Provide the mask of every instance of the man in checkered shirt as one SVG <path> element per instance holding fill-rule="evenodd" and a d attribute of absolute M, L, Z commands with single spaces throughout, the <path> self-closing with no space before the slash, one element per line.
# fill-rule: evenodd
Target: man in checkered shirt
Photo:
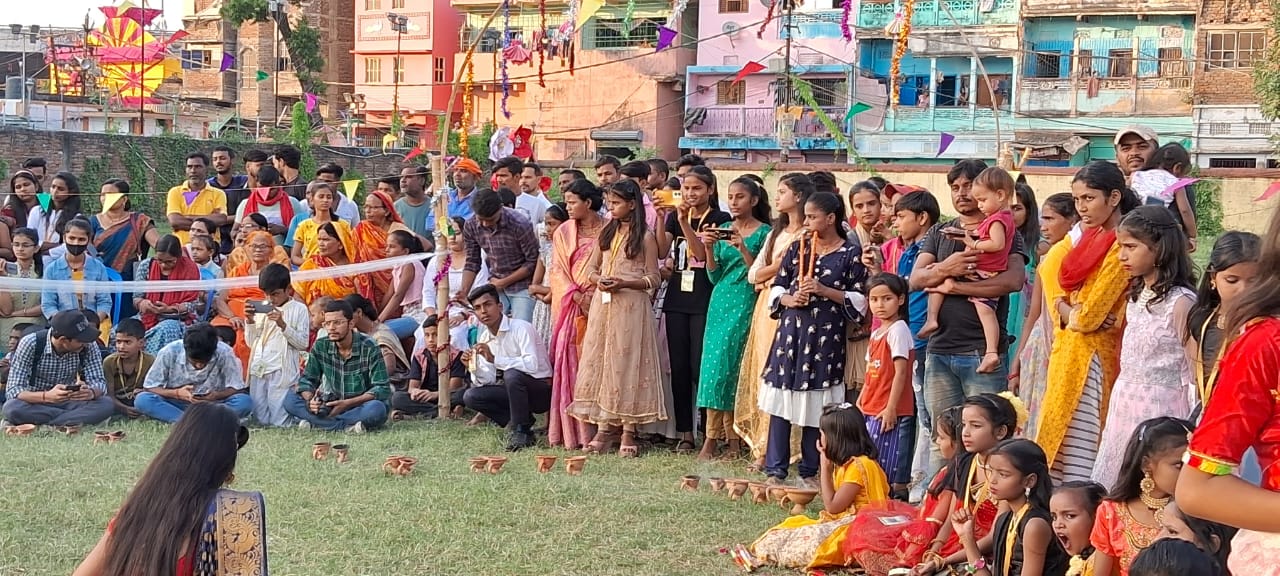
<path fill-rule="evenodd" d="M 100 351 L 98 345 L 99 329 L 88 322 L 80 309 L 57 312 L 51 319 L 49 330 L 33 333 L 22 338 L 12 356 L 3 411 L 4 419 L 12 425 L 28 424 L 61 426 L 93 425 L 104 421 L 114 415 L 114 406 L 108 395 Z"/>

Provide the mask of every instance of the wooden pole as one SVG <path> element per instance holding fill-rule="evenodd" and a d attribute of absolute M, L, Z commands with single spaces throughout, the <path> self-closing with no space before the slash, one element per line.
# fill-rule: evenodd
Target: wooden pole
<path fill-rule="evenodd" d="M 450 375 L 451 350 L 448 346 L 451 340 L 448 310 L 451 297 L 448 280 L 448 268 L 444 265 L 449 253 L 448 243 L 453 234 L 462 232 L 451 230 L 452 223 L 448 215 L 448 199 L 444 161 L 446 155 L 454 103 L 458 97 L 460 84 L 455 77 L 438 137 L 439 142 L 438 153 L 430 157 L 434 211 L 436 219 L 435 258 L 441 265 L 442 281 L 437 284 L 437 342 L 442 348 L 437 357 L 439 369 L 438 378 L 438 418 L 452 418 Z M 478 33 L 468 46 L 460 70 L 465 71 L 470 64 L 476 47 L 483 34 Z M 479 31 L 487 30 L 503 7 L 499 2 Z M 460 138 L 468 138 L 468 127 L 462 125 Z"/>

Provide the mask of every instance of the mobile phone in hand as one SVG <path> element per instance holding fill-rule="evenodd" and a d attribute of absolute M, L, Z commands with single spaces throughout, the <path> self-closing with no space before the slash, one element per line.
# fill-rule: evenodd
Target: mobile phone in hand
<path fill-rule="evenodd" d="M 268 302 L 262 301 L 250 301 L 253 312 L 257 313 L 266 314 L 275 310 L 274 306 Z"/>
<path fill-rule="evenodd" d="M 67 392 L 73 393 L 77 392 L 81 389 L 82 385 L 78 384 L 68 384 L 64 386 L 64 387 Z"/>

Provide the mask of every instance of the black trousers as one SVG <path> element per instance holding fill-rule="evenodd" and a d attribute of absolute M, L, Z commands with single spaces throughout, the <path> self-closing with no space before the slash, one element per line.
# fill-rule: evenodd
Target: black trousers
<path fill-rule="evenodd" d="M 517 370 L 506 370 L 499 377 L 499 384 L 483 386 L 474 386 L 466 390 L 463 399 L 465 406 L 488 417 L 500 426 L 506 427 L 510 424 L 517 428 L 530 428 L 534 422 L 534 414 L 548 412 L 551 404 L 551 378 L 538 379 Z"/>
<path fill-rule="evenodd" d="M 411 399 L 407 389 L 398 389 L 392 392 L 391 401 L 391 409 L 413 415 L 433 418 L 438 415 L 438 404 L 434 402 L 419 403 Z M 451 391 L 451 406 L 463 406 L 466 388 Z"/>
<path fill-rule="evenodd" d="M 666 331 L 671 371 L 671 384 L 677 431 L 683 433 L 692 432 L 694 428 L 693 417 L 700 374 L 700 366 L 703 350 L 703 341 L 707 318 L 705 314 L 689 314 L 677 312 L 666 312 Z"/>

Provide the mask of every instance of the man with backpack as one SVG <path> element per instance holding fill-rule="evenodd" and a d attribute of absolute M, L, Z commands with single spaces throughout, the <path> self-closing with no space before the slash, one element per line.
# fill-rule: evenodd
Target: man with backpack
<path fill-rule="evenodd" d="M 6 390 L 6 400 L 2 410 L 5 421 L 12 425 L 30 424 L 60 426 L 94 425 L 104 421 L 114 415 L 115 407 L 108 396 L 101 354 L 98 345 L 99 331 L 78 309 L 57 312 L 51 319 L 49 329 L 30 334 L 22 338 L 12 356 Z"/>

